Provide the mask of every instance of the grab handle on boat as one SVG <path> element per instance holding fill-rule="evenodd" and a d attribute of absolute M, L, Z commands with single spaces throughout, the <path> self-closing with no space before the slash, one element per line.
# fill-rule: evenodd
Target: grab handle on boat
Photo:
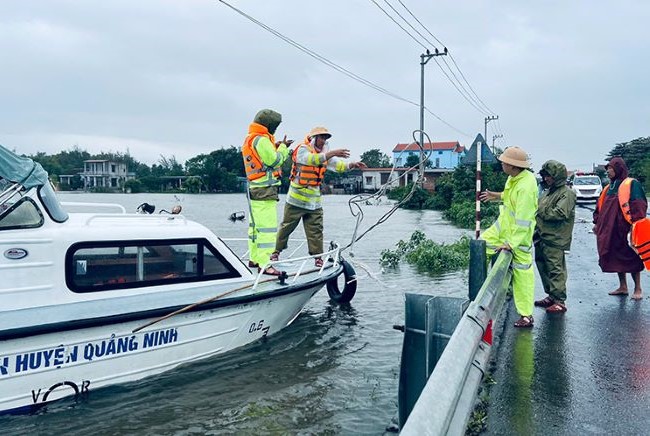
<path fill-rule="evenodd" d="M 109 208 L 116 208 L 120 209 L 122 214 L 126 214 L 126 210 L 123 206 L 119 204 L 109 203 L 97 203 L 75 202 L 61 202 L 61 205 L 66 206 L 86 207 Z"/>

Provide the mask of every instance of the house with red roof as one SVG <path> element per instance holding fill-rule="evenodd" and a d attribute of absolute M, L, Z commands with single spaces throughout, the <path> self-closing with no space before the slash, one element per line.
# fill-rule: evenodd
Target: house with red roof
<path fill-rule="evenodd" d="M 423 148 L 428 157 L 429 163 L 429 168 L 452 169 L 456 168 L 459 164 L 461 159 L 466 153 L 465 147 L 461 145 L 458 141 L 449 141 L 447 142 L 431 142 L 425 143 Z M 393 161 L 396 167 L 405 167 L 409 156 L 414 155 L 420 158 L 421 149 L 416 142 L 410 143 L 398 143 L 393 150 Z"/>

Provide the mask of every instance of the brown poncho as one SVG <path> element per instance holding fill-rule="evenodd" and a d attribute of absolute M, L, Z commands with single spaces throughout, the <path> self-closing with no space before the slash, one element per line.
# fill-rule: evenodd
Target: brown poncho
<path fill-rule="evenodd" d="M 628 177 L 628 169 L 622 158 L 616 157 L 611 159 L 608 165 L 614 169 L 615 177 L 612 179 L 601 209 L 597 207 L 594 213 L 595 232 L 597 239 L 597 245 L 599 257 L 599 264 L 603 272 L 617 272 L 630 273 L 643 271 L 644 267 L 639 257 L 630 247 L 628 243 L 628 236 L 631 226 L 625 219 L 621 211 L 618 198 L 618 189 L 622 181 Z M 647 201 L 641 184 L 636 180 L 632 183 L 630 197 L 630 209 L 633 222 L 645 217 L 647 209 Z"/>

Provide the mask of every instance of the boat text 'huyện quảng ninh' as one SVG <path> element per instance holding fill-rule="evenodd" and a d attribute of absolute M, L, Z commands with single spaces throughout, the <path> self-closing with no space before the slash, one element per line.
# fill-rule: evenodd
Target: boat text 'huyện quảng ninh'
<path fill-rule="evenodd" d="M 0 413 L 26 411 L 65 397 L 82 395 L 105 386 L 132 381 L 163 372 L 185 363 L 221 354 L 275 333 L 290 325 L 313 295 L 325 285 L 332 300 L 345 303 L 352 298 L 356 289 L 354 270 L 340 255 L 339 247 L 334 243 L 323 257 L 327 260 L 321 268 L 313 268 L 314 262 L 309 256 L 281 262 L 286 274 L 279 278 L 259 274 L 250 270 L 223 240 L 205 227 L 178 214 L 127 214 L 123 208 L 117 213 L 69 213 L 63 208 L 69 204 L 59 202 L 43 168 L 31 159 L 19 156 L 0 146 L 0 409 Z"/>

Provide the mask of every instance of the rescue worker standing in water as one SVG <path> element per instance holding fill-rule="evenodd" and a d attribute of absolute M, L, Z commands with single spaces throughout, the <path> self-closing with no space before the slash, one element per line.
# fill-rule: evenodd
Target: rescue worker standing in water
<path fill-rule="evenodd" d="M 242 147 L 242 153 L 246 175 L 248 182 L 248 195 L 250 207 L 249 234 L 248 244 L 249 252 L 249 267 L 260 268 L 267 263 L 275 245 L 277 230 L 277 216 L 278 188 L 281 182 L 281 167 L 289 155 L 288 146 L 292 145 L 293 140 L 287 140 L 286 135 L 282 141 L 276 141 L 273 136 L 282 120 L 281 114 L 270 109 L 263 109 L 258 112 L 249 127 L 247 136 Z M 280 271 L 271 266 L 265 269 L 264 274 L 281 275 Z"/>
<path fill-rule="evenodd" d="M 538 192 L 536 179 L 532 172 L 528 170 L 530 166 L 526 152 L 518 147 L 509 147 L 497 158 L 501 161 L 503 170 L 508 176 L 503 192 L 492 192 L 487 190 L 479 195 L 482 201 L 497 200 L 501 199 L 503 203 L 500 209 L 500 213 L 494 224 L 484 232 L 480 239 L 485 239 L 488 253 L 492 255 L 501 250 L 511 251 L 513 255 L 512 264 L 513 271 L 512 278 L 513 293 L 515 306 L 520 318 L 513 326 L 518 327 L 533 327 L 534 279 L 534 272 L 532 266 L 532 239 L 535 226 L 535 220 Z"/>
<path fill-rule="evenodd" d="M 566 185 L 567 173 L 565 165 L 555 160 L 549 160 L 543 164 L 539 173 L 542 178 L 545 189 L 539 201 L 536 219 L 536 228 L 534 237 L 535 255 L 535 262 L 547 297 L 534 302 L 534 306 L 545 308 L 547 313 L 563 313 L 567 310 L 565 301 L 567 297 L 566 287 L 567 275 L 565 256 L 565 250 L 570 250 L 575 217 L 576 193 Z"/>

